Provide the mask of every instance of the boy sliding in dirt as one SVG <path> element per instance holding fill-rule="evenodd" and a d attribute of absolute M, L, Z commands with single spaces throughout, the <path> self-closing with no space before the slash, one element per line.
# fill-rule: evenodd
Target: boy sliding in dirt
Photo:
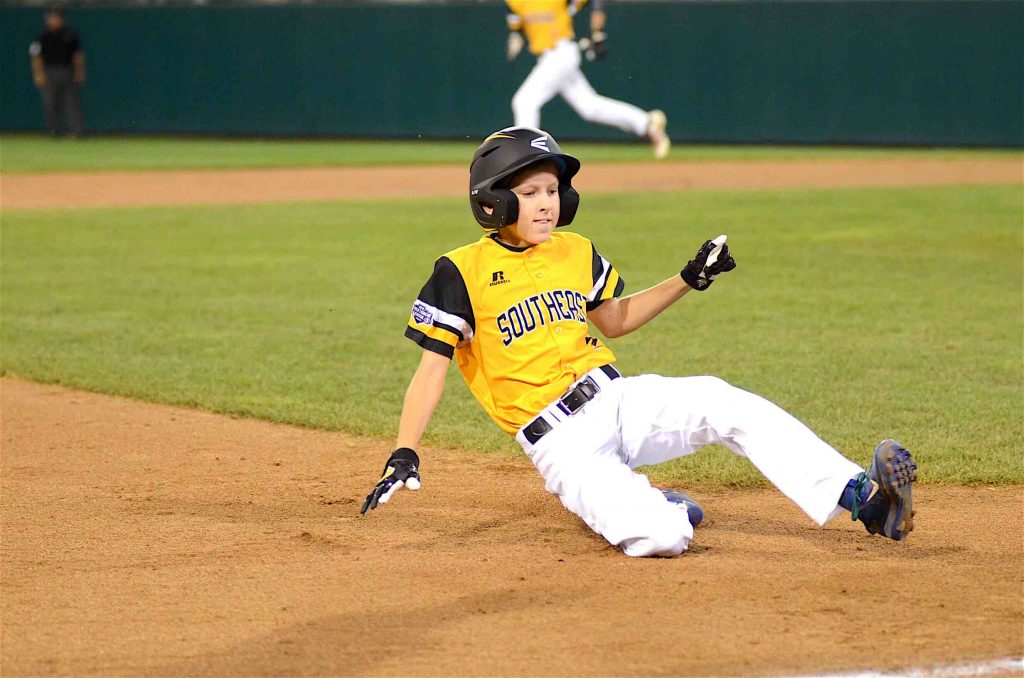
<path fill-rule="evenodd" d="M 395 450 L 388 459 L 383 475 L 362 506 L 361 514 L 388 501 L 397 490 L 420 488 L 419 459 L 415 451 L 442 393 L 448 366 L 454 356 L 473 395 L 501 428 L 516 438 L 545 481 L 546 489 L 596 532 L 631 556 L 677 555 L 686 550 L 703 515 L 698 504 L 681 492 L 659 490 L 633 469 L 691 454 L 704 445 L 719 443 L 749 460 L 820 526 L 845 509 L 871 533 L 902 541 L 913 528 L 912 489 L 917 467 L 909 452 L 893 439 L 880 442 L 867 472 L 839 454 L 794 417 L 767 400 L 710 376 L 672 378 L 655 375 L 621 377 L 609 347 L 589 333 L 588 319 L 607 339 L 622 336 L 639 328 L 692 290 L 703 291 L 736 265 L 723 236 L 705 242 L 680 273 L 651 288 L 626 296 L 619 273 L 584 236 L 555 229 L 573 222 L 580 200 L 571 182 L 581 166 L 546 133 L 530 127 L 513 127 L 491 134 L 475 152 L 470 168 L 470 206 L 479 224 L 488 231 L 480 240 L 442 255 L 413 306 L 405 334 L 423 349 L 421 361 L 406 393 Z"/>

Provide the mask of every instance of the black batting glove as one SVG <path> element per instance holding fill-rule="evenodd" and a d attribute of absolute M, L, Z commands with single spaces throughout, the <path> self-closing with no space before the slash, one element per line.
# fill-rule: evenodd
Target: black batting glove
<path fill-rule="evenodd" d="M 419 462 L 417 453 L 409 448 L 399 448 L 392 453 L 386 464 L 381 478 L 366 498 L 360 511 L 363 516 L 369 510 L 373 510 L 380 504 L 386 504 L 394 493 L 403 487 L 412 490 L 418 490 L 420 486 L 420 478 L 418 470 Z"/>
<path fill-rule="evenodd" d="M 602 31 L 594 31 L 591 35 L 591 45 L 594 55 L 594 59 L 599 61 L 605 59 L 607 55 L 607 35 Z"/>
<path fill-rule="evenodd" d="M 733 270 L 736 266 L 735 261 L 729 252 L 728 245 L 724 243 L 717 259 L 710 266 L 706 262 L 717 245 L 711 240 L 707 240 L 701 247 L 694 258 L 681 270 L 680 275 L 686 284 L 694 290 L 701 291 L 707 289 L 719 274 Z"/>

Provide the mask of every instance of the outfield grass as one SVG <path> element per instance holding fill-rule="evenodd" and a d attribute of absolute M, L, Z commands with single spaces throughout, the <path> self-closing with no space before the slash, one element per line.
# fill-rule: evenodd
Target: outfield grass
<path fill-rule="evenodd" d="M 399 141 L 197 139 L 183 138 L 101 137 L 82 140 L 57 139 L 36 135 L 2 135 L 0 139 L 0 170 L 9 173 L 97 170 L 136 170 L 390 165 L 466 163 L 478 143 L 475 139 L 457 142 L 419 140 Z M 728 160 L 921 157 L 938 158 L 961 157 L 994 158 L 1021 157 L 1021 151 L 984 150 L 741 146 L 702 146 L 674 146 L 671 160 Z M 647 144 L 566 142 L 563 146 L 567 152 L 584 155 L 591 162 L 651 160 Z"/>
<path fill-rule="evenodd" d="M 592 238 L 621 271 L 631 292 L 656 283 L 675 272 L 705 238 L 727 232 L 740 267 L 702 294 L 692 294 L 636 334 L 610 342 L 625 373 L 715 374 L 782 404 L 853 459 L 866 464 L 875 441 L 894 434 L 914 450 L 922 466 L 922 478 L 934 482 L 1024 482 L 1022 417 L 1022 198 L 1019 186 L 996 187 L 668 193 L 587 197 L 574 228 Z M 437 255 L 480 234 L 461 199 L 414 200 L 279 205 L 11 212 L 3 218 L 1 368 L 7 374 L 151 400 L 389 438 L 395 429 L 405 387 L 418 359 L 418 348 L 401 336 L 410 305 Z M 452 367 L 448 388 L 427 439 L 432 443 L 515 454 L 515 444 L 485 417 Z M 749 463 L 718 449 L 658 468 L 656 479 L 745 485 L 760 482 Z"/>

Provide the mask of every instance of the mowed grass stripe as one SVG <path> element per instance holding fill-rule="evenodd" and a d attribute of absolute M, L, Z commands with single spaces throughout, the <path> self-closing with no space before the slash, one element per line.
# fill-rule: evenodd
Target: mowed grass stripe
<path fill-rule="evenodd" d="M 635 334 L 610 342 L 625 373 L 714 374 L 780 403 L 847 455 L 865 464 L 877 439 L 896 435 L 918 455 L 925 481 L 1024 483 L 1022 408 L 1022 198 L 1018 187 L 764 191 L 588 196 L 574 228 L 594 240 L 635 292 L 674 273 L 705 238 L 728 232 L 739 266 L 704 294 L 693 294 Z M 480 235 L 461 198 L 253 206 L 20 212 L 3 216 L 0 368 L 7 374 L 150 400 L 388 438 L 394 433 L 404 391 L 420 351 L 402 335 L 410 305 L 438 255 Z M 431 444 L 516 454 L 515 444 L 485 417 L 452 367 L 445 397 L 427 435 Z M 718 448 L 657 468 L 657 480 L 745 485 L 761 482 L 751 464 Z"/>
<path fill-rule="evenodd" d="M 5 173 L 135 170 L 401 165 L 466 164 L 480 140 L 475 137 L 460 141 L 407 140 L 363 140 L 223 139 L 158 137 L 98 137 L 81 140 L 55 139 L 40 135 L 0 135 L 0 169 Z M 757 160 L 879 158 L 1022 158 L 1020 150 L 918 149 L 855 147 L 840 148 L 807 146 L 754 146 L 676 145 L 669 158 L 673 160 Z M 653 159 L 646 143 L 600 143 L 565 141 L 562 148 L 591 162 L 643 161 Z"/>

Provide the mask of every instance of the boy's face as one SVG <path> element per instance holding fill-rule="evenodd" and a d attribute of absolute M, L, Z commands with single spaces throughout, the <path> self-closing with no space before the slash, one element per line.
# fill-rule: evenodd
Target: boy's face
<path fill-rule="evenodd" d="M 553 165 L 545 164 L 525 171 L 515 179 L 511 187 L 519 202 L 519 211 L 517 223 L 506 227 L 501 231 L 517 241 L 520 246 L 540 244 L 548 240 L 556 226 L 560 215 L 559 179 Z"/>

